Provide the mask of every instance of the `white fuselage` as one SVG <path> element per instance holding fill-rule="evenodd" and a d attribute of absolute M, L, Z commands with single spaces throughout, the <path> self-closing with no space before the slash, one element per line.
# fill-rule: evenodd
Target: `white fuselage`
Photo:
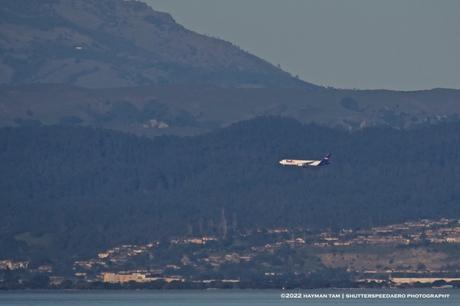
<path fill-rule="evenodd" d="M 286 166 L 296 166 L 300 167 L 313 166 L 319 166 L 321 162 L 321 160 L 302 160 L 288 159 L 284 159 L 279 161 L 279 164 Z"/>

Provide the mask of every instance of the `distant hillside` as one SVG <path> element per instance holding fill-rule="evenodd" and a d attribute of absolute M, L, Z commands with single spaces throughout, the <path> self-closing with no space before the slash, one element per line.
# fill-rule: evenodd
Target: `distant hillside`
<path fill-rule="evenodd" d="M 94 88 L 132 86 L 159 84 L 208 84 L 237 87 L 265 87 L 274 85 L 284 87 L 316 87 L 292 77 L 287 73 L 259 58 L 244 51 L 228 42 L 195 33 L 176 23 L 172 17 L 168 14 L 155 11 L 141 1 L 108 0 L 3 0 L 0 9 L 0 84 L 62 83 Z"/>
<path fill-rule="evenodd" d="M 312 122 L 331 127 L 340 127 L 351 130 L 375 126 L 389 126 L 397 128 L 409 128 L 419 124 L 434 123 L 458 120 L 460 113 L 460 90 L 439 89 L 409 92 L 377 90 L 343 90 L 320 87 L 299 80 L 271 64 L 242 50 L 228 42 L 195 33 L 176 23 L 170 15 L 156 11 L 140 1 L 104 0 L 4 0 L 0 7 L 0 126 L 32 126 L 56 124 L 62 125 L 103 127 L 148 136 L 156 136 L 165 134 L 192 135 L 202 133 L 240 121 L 266 115 L 290 117 L 305 123 Z"/>
<path fill-rule="evenodd" d="M 341 90 L 335 89 L 311 90 L 300 88 L 226 88 L 207 86 L 158 86 L 100 89 L 90 89 L 64 85 L 35 85 L 7 86 L 0 87 L 0 126 L 60 125 L 104 127 L 147 136 L 155 136 L 165 134 L 190 135 L 202 133 L 240 121 L 250 119 L 258 116 L 271 115 L 295 118 L 304 123 L 315 123 L 331 127 L 339 127 L 350 130 L 376 126 L 388 126 L 401 129 L 410 128 L 422 124 L 430 124 L 458 120 L 460 113 L 460 90 L 438 89 L 423 91 L 405 92 L 378 90 Z"/>
<path fill-rule="evenodd" d="M 408 131 L 385 128 L 370 128 L 352 133 L 310 125 L 303 125 L 294 120 L 268 117 L 240 123 L 209 134 L 183 138 L 164 136 L 151 140 L 100 129 L 58 126 L 9 128 L 0 128 L 0 257 L 19 256 L 45 258 L 52 256 L 88 255 L 108 246 L 125 242 L 145 241 L 178 234 L 220 233 L 223 220 L 233 229 L 281 226 L 321 228 L 366 227 L 421 218 L 460 217 L 460 188 L 460 148 L 459 123 L 447 123 Z M 332 165 L 319 169 L 283 168 L 276 163 L 281 158 L 321 158 L 327 151 L 332 153 Z"/>

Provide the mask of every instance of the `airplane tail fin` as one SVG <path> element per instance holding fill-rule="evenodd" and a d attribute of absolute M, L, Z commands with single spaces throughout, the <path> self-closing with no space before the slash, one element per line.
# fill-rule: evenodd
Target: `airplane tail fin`
<path fill-rule="evenodd" d="M 324 165 L 328 165 L 330 162 L 331 155 L 329 152 L 328 154 L 324 156 L 321 160 L 320 164 L 319 164 L 320 166 Z"/>

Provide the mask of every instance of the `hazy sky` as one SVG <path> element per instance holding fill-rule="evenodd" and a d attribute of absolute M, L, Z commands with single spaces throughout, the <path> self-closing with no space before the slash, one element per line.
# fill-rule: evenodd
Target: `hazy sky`
<path fill-rule="evenodd" d="M 309 82 L 321 85 L 343 88 L 378 88 L 412 90 L 439 87 L 460 88 L 460 0 L 434 0 L 430 1 L 414 0 L 270 0 L 146 0 L 154 9 L 171 13 L 175 20 L 188 28 L 198 32 L 227 40 L 254 54 L 267 60 L 274 64 L 280 64 L 283 69 Z"/>

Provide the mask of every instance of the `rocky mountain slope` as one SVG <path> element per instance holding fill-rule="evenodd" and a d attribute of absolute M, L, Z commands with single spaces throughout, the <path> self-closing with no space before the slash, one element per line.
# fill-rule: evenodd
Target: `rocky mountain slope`
<path fill-rule="evenodd" d="M 228 42 L 195 33 L 176 23 L 170 15 L 156 11 L 140 1 L 106 0 L 4 0 L 0 7 L 0 126 L 48 125 L 52 124 L 94 126 L 120 130 L 141 135 L 154 136 L 165 134 L 188 135 L 201 133 L 239 121 L 266 115 L 291 117 L 303 122 L 312 122 L 353 130 L 366 127 L 383 125 L 398 128 L 407 128 L 419 124 L 457 120 L 460 114 L 460 90 L 443 89 L 409 92 L 378 90 L 344 90 L 320 87 L 299 80 L 269 63 L 244 51 Z"/>
<path fill-rule="evenodd" d="M 228 42 L 198 34 L 187 29 L 175 22 L 169 14 L 157 12 L 141 1 L 107 0 L 4 0 L 0 7 L 0 84 L 57 83 L 62 83 L 88 87 L 116 87 L 161 84 L 210 84 L 222 86 L 249 87 L 265 87 L 273 85 L 286 87 L 315 86 L 293 78 L 287 73 L 253 55 L 246 52 Z"/>

